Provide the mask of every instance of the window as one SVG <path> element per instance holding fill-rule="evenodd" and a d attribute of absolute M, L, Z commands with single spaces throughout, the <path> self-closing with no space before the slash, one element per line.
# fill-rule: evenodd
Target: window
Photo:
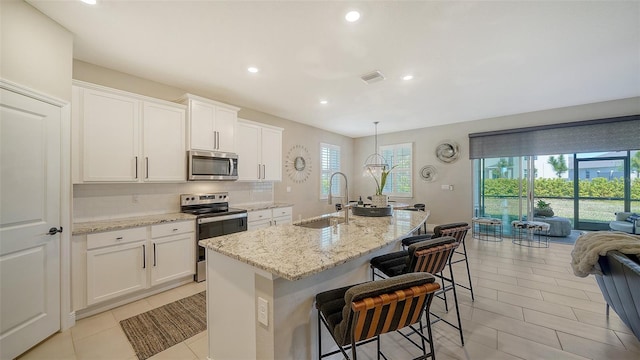
<path fill-rule="evenodd" d="M 390 167 L 396 166 L 387 178 L 383 193 L 393 197 L 412 197 L 412 143 L 400 144 L 381 146 L 380 153 L 387 161 Z"/>
<path fill-rule="evenodd" d="M 327 199 L 329 192 L 329 182 L 331 174 L 340 170 L 340 146 L 330 144 L 320 143 L 320 164 L 321 169 L 320 174 L 320 199 Z M 331 192 L 333 196 L 342 196 L 341 192 L 343 187 L 341 186 L 342 178 L 343 177 L 337 176 L 333 179 Z"/>

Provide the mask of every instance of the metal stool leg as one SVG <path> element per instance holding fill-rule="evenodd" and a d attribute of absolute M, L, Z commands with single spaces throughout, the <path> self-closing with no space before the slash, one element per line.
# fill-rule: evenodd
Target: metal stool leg
<path fill-rule="evenodd" d="M 466 266 L 469 283 L 469 289 L 471 293 L 471 297 L 473 302 L 475 300 L 474 295 L 472 282 L 468 260 L 466 248 L 466 242 L 464 239 L 462 242 L 464 254 L 464 259 Z M 453 279 L 453 274 L 452 277 Z"/>

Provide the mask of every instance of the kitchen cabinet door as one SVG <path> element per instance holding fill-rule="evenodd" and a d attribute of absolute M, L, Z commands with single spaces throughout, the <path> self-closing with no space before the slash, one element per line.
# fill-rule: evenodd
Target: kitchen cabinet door
<path fill-rule="evenodd" d="M 185 109 L 153 103 L 145 102 L 143 110 L 143 153 L 144 181 L 158 181 L 175 182 L 186 181 L 186 156 L 185 133 Z"/>
<path fill-rule="evenodd" d="M 103 301 L 146 288 L 147 280 L 147 270 L 148 262 L 146 258 L 146 241 L 141 241 L 91 250 L 87 250 L 87 305 L 91 305 Z"/>
<path fill-rule="evenodd" d="M 190 148 L 193 150 L 215 151 L 215 127 L 216 106 L 195 100 L 190 100 L 189 103 L 190 139 Z"/>
<path fill-rule="evenodd" d="M 239 122 L 237 128 L 238 142 L 241 146 L 238 147 L 238 174 L 239 180 L 259 180 L 262 175 L 262 170 L 259 157 L 260 155 L 260 141 L 261 127 L 247 123 Z"/>
<path fill-rule="evenodd" d="M 190 275 L 195 274 L 195 253 L 196 243 L 194 233 L 190 233 L 180 234 L 156 239 L 152 239 L 152 247 L 150 251 L 151 285 L 152 286 Z"/>
<path fill-rule="evenodd" d="M 282 131 L 280 130 L 263 127 L 261 133 L 261 162 L 263 166 L 263 175 L 261 179 L 271 181 L 282 181 Z"/>
<path fill-rule="evenodd" d="M 189 107 L 188 123 L 189 133 L 189 150 L 195 150 L 225 152 L 235 152 L 236 148 L 236 129 L 238 108 L 211 100 L 186 93 L 180 101 Z"/>
<path fill-rule="evenodd" d="M 81 93 L 81 114 L 83 141 L 83 180 L 87 182 L 136 182 L 142 174 L 139 168 L 139 100 L 132 98 L 91 89 L 84 89 Z"/>
<path fill-rule="evenodd" d="M 215 124 L 215 129 L 217 132 L 216 151 L 225 152 L 236 152 L 236 146 L 235 141 L 236 137 L 237 115 L 237 111 L 218 106 L 216 107 Z"/>

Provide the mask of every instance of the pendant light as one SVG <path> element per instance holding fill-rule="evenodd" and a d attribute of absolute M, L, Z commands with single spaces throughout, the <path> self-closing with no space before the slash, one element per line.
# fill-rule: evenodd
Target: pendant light
<path fill-rule="evenodd" d="M 376 151 L 378 151 L 377 140 L 377 126 L 379 121 L 374 122 L 375 126 L 375 138 L 374 153 L 368 156 L 364 164 L 364 168 L 363 175 L 372 175 L 376 176 L 381 174 L 381 173 L 389 168 L 388 164 L 385 158 Z"/>

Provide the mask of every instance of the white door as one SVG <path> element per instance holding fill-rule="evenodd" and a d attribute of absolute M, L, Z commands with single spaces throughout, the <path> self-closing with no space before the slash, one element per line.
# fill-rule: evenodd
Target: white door
<path fill-rule="evenodd" d="M 151 103 L 144 103 L 143 118 L 144 181 L 186 181 L 186 157 L 185 134 L 185 113 L 184 109 Z"/>
<path fill-rule="evenodd" d="M 60 227 L 60 203 L 61 109 L 56 106 L 2 89 L 0 96 L 0 286 L 0 358 L 8 360 L 17 356 L 60 329 L 60 233 L 48 234 L 50 229 Z"/>

